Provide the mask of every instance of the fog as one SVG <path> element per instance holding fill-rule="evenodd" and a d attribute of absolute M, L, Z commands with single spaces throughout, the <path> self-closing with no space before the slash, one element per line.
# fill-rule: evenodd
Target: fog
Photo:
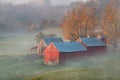
<path fill-rule="evenodd" d="M 70 4 L 71 2 L 83 1 L 85 2 L 89 0 L 49 0 L 53 6 L 56 6 L 56 5 L 67 5 Z M 24 4 L 25 3 L 25 4 L 28 4 L 29 2 L 38 1 L 42 2 L 43 0 L 19 0 L 19 1 L 15 1 L 15 0 L 1 0 L 0 2 L 5 3 L 5 2 L 12 2 L 14 5 Z M 45 1 L 45 0 L 44 0 Z M 48 1 L 48 0 L 47 1 Z"/>
<path fill-rule="evenodd" d="M 40 23 L 45 20 L 48 20 L 49 22 L 53 20 L 55 20 L 57 25 L 55 26 L 59 26 L 60 23 L 62 19 L 66 12 L 70 9 L 69 6 L 59 6 L 53 7 L 50 2 L 44 3 L 37 3 L 36 1 L 28 4 L 14 5 L 13 5 L 10 3 L 0 3 L 0 31 L 7 32 L 30 32 L 31 30 L 30 31 L 31 26 L 35 26 L 39 27 L 39 31 L 41 29 L 40 27 Z"/>
<path fill-rule="evenodd" d="M 46 28 L 47 27 L 47 28 L 54 27 L 59 27 L 62 21 L 65 14 L 70 10 L 77 4 L 80 3 L 78 4 L 82 4 L 88 0 L 84 0 L 82 3 L 83 0 L 76 0 L 73 1 L 75 2 L 71 2 L 74 0 L 66 0 L 65 1 L 61 0 L 55 0 L 47 1 L 43 0 L 42 2 L 36 0 L 34 1 L 30 1 L 29 3 L 25 4 L 13 5 L 13 3 L 0 3 L 0 32 L 11 32 L 9 33 L 18 32 L 18 33 L 35 32 L 36 30 L 38 31 Z M 44 27 L 42 24 L 42 22 L 44 22 L 45 20 L 48 24 Z M 56 23 L 54 24 L 49 23 L 51 22 L 53 21 Z M 8 0 L 4 1 L 2 2 L 9 2 Z M 58 3 L 63 4 L 63 5 L 58 5 Z M 68 5 L 64 5 L 65 4 L 70 4 Z M 76 2 L 77 1 L 79 2 Z M 103 5 L 103 2 L 102 3 Z"/>
<path fill-rule="evenodd" d="M 43 4 L 35 2 L 31 2 L 27 4 L 14 5 L 10 3 L 0 3 L 0 79 L 5 80 L 21 80 L 30 78 L 40 74 L 43 72 L 58 70 L 63 69 L 72 69 L 76 68 L 85 69 L 98 69 L 102 70 L 105 74 L 105 76 L 110 76 L 119 78 L 120 70 L 120 44 L 117 51 L 111 48 L 109 48 L 108 52 L 105 54 L 96 55 L 84 58 L 79 61 L 73 61 L 69 60 L 65 62 L 65 65 L 63 65 L 47 66 L 43 65 L 44 60 L 43 57 L 39 57 L 36 51 L 38 50 L 31 51 L 30 49 L 35 46 L 37 45 L 35 41 L 35 37 L 36 33 L 42 30 L 43 32 L 44 33 L 49 34 L 54 32 L 60 34 L 58 35 L 62 36 L 58 29 L 60 25 L 65 14 L 70 10 L 78 3 L 82 4 L 85 2 L 80 2 L 70 3 L 67 1 L 74 1 L 72 0 L 66 0 L 65 2 L 70 5 L 58 5 L 58 3 L 64 4 L 63 0 L 52 0 L 52 4 L 48 2 Z M 53 20 L 54 24 L 51 23 Z M 105 0 L 100 0 L 102 1 L 107 1 Z M 17 0 L 15 1 L 19 1 L 21 0 Z M 44 21 L 46 25 L 44 25 Z M 101 7 L 103 4 L 103 2 L 102 3 Z M 23 0 L 26 1 L 28 0 Z"/>

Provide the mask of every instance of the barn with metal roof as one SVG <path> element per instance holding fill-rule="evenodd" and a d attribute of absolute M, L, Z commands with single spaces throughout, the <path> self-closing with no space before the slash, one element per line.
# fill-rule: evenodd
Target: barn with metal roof
<path fill-rule="evenodd" d="M 50 63 L 54 64 L 55 63 L 56 64 L 63 63 L 67 60 L 78 59 L 79 58 L 87 52 L 87 50 L 81 43 L 77 42 L 52 42 L 54 43 L 50 43 L 48 47 L 47 46 L 44 52 L 44 63 L 47 64 L 52 64 Z"/>
<path fill-rule="evenodd" d="M 38 46 L 38 53 L 39 55 L 43 55 L 43 52 L 46 47 L 52 42 L 63 42 L 62 38 L 58 37 L 46 37 L 48 38 L 43 38 L 45 39 L 41 40 Z"/>
<path fill-rule="evenodd" d="M 96 38 L 79 38 L 77 41 L 84 45 L 87 49 L 88 51 L 88 55 L 91 54 L 89 55 L 93 54 L 102 53 L 106 52 L 107 47 L 105 43 L 100 39 Z"/>

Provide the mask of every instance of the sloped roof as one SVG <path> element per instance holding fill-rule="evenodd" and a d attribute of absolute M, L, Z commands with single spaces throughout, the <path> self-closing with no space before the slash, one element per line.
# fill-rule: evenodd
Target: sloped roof
<path fill-rule="evenodd" d="M 44 40 L 47 45 L 48 45 L 52 42 L 63 42 L 62 38 L 49 37 L 47 38 L 44 39 Z"/>
<path fill-rule="evenodd" d="M 83 51 L 87 51 L 87 50 L 81 43 L 77 42 L 54 42 L 54 44 L 58 49 L 60 52 L 76 52 Z"/>
<path fill-rule="evenodd" d="M 80 38 L 85 45 L 89 47 L 93 47 L 96 46 L 94 47 L 101 46 L 106 46 L 106 44 L 101 40 L 97 38 Z"/>

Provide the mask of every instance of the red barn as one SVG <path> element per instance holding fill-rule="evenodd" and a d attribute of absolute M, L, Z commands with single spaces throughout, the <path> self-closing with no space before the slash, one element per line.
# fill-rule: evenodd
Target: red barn
<path fill-rule="evenodd" d="M 45 49 L 44 54 L 44 64 L 50 65 L 53 64 L 59 64 L 63 63 L 67 60 L 71 60 L 80 59 L 81 56 L 86 55 L 84 54 L 88 51 L 87 50 L 83 45 L 78 42 L 55 42 L 53 43 L 52 43 Z"/>
<path fill-rule="evenodd" d="M 42 40 L 40 42 L 37 48 L 38 48 L 38 53 L 39 55 L 43 55 L 43 53 L 46 47 L 52 42 L 63 42 L 62 38 L 54 37 L 48 37 L 46 38 L 45 38 Z"/>
<path fill-rule="evenodd" d="M 79 38 L 77 41 L 81 43 L 86 47 L 88 51 L 88 55 L 97 54 L 98 53 L 102 53 L 106 52 L 106 47 L 107 47 L 105 43 L 100 39 L 96 38 Z"/>

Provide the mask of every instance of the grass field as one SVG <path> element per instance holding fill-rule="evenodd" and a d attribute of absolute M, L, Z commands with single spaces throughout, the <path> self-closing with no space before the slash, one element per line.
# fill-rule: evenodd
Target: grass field
<path fill-rule="evenodd" d="M 120 80 L 120 76 L 119 78 L 120 73 L 119 75 L 113 75 L 112 72 L 107 72 L 106 74 L 103 70 L 97 69 L 64 69 L 66 70 L 61 70 L 50 72 L 45 73 L 40 75 L 39 77 L 35 77 L 29 80 Z"/>
<path fill-rule="evenodd" d="M 17 34 L 9 33 L 1 33 L 0 31 L 0 55 L 19 55 L 23 54 L 27 54 L 31 53 L 27 51 L 29 51 L 31 47 L 33 47 L 37 45 L 35 41 L 35 37 L 36 33 L 32 34 L 34 33 L 27 34 L 29 33 L 25 34 L 19 33 L 21 34 L 15 33 Z M 56 34 L 61 37 L 60 29 L 56 28 L 49 28 L 41 31 L 45 34 L 50 34 L 51 33 Z"/>
<path fill-rule="evenodd" d="M 41 74 L 30 79 L 28 80 L 120 80 L 120 54 L 118 50 L 118 52 L 114 52 L 114 51 L 107 54 L 96 56 L 91 57 L 83 59 L 83 60 L 76 62 L 69 61 L 65 64 L 63 69 L 61 69 L 54 71 L 49 71 Z"/>
<path fill-rule="evenodd" d="M 112 54 L 107 54 L 103 56 L 91 57 L 86 59 L 84 59 L 78 62 L 69 62 L 69 61 L 64 65 L 51 66 L 47 66 L 43 65 L 43 59 L 39 57 L 36 55 L 30 55 L 32 54 L 26 55 L 17 55 L 19 56 L 13 55 L 15 56 L 11 55 L 7 56 L 6 55 L 2 56 L 0 56 L 0 79 L 3 80 L 28 80 L 32 78 L 33 80 L 37 80 L 35 79 L 42 80 L 56 80 L 56 78 L 58 78 L 57 80 L 69 80 L 75 78 L 77 79 L 75 80 L 82 80 L 81 77 L 77 77 L 80 75 L 82 76 L 82 79 L 85 75 L 81 75 L 83 74 L 87 74 L 86 75 L 87 76 L 91 78 L 93 75 L 93 78 L 98 78 L 97 80 L 119 80 L 120 78 L 120 67 L 119 69 L 120 63 L 120 58 L 119 60 L 120 54 L 118 53 L 114 53 L 114 55 Z M 104 78 L 98 79 L 101 77 L 97 77 L 98 75 L 97 76 L 93 74 L 92 73 L 97 73 L 95 74 L 103 73 L 98 76 L 102 76 Z M 39 77 L 41 78 L 41 76 L 45 78 L 46 79 L 38 79 Z M 77 74 L 79 75 L 72 75 L 73 72 L 73 74 Z M 33 77 L 36 76 L 34 79 L 31 77 Z M 88 74 L 90 74 L 91 72 L 91 75 Z M 66 79 L 69 78 L 71 79 Z M 78 74 L 79 72 L 80 74 Z M 55 77 L 56 75 L 57 77 Z M 95 79 L 91 79 L 93 80 Z"/>
<path fill-rule="evenodd" d="M 31 47 L 36 45 L 34 39 L 34 34 L 28 35 L 29 34 L 21 35 L 17 35 L 13 34 L 15 35 L 8 35 L 0 36 L 0 55 L 15 55 L 28 54 L 28 52 L 30 48 Z"/>
<path fill-rule="evenodd" d="M 17 55 L 13 56 L 0 56 L 0 80 L 26 80 L 32 77 L 40 74 L 44 72 L 55 70 L 61 69 L 65 67 L 63 66 L 47 66 L 43 65 L 43 59 L 39 57 L 36 55 L 28 54 L 30 55 L 26 55 L 22 56 L 24 55 L 20 56 L 22 55 L 16 56 Z"/>
<path fill-rule="evenodd" d="M 36 60 L 31 59 L 28 56 L 28 54 L 31 54 L 29 50 L 30 48 L 31 47 L 37 44 L 34 43 L 34 35 L 29 35 L 27 34 L 23 35 L 7 34 L 3 34 L 5 35 L 0 35 L 0 79 L 3 80 L 16 80 L 16 77 L 19 80 L 21 80 L 21 78 L 23 79 L 25 75 L 27 77 L 28 74 L 27 74 L 32 68 L 34 71 L 35 67 L 31 66 L 35 63 L 35 61 L 37 62 L 37 58 Z M 27 58 L 29 58 L 29 59 L 28 61 Z M 33 63 L 33 64 L 31 63 L 32 61 Z"/>
<path fill-rule="evenodd" d="M 107 79 L 112 80 L 116 80 L 120 79 L 119 74 L 120 76 L 120 55 L 119 51 L 117 52 L 115 52 L 113 51 L 108 54 L 98 56 L 94 56 L 89 58 L 86 58 L 80 61 L 76 62 L 69 61 L 65 63 L 65 65 L 47 66 L 43 65 L 43 61 L 42 57 L 40 57 L 35 53 L 31 53 L 29 50 L 31 47 L 36 45 L 34 39 L 34 34 L 27 34 L 25 35 L 20 35 L 0 36 L 0 80 L 28 80 L 35 76 L 38 76 L 33 79 L 33 80 L 38 78 L 40 77 L 41 79 L 38 80 L 43 80 L 41 77 L 42 76 L 48 76 L 44 79 L 47 80 L 55 80 L 56 78 L 53 79 L 54 76 L 61 76 L 64 75 L 63 78 L 59 79 L 59 77 L 56 79 L 59 80 L 64 80 L 69 78 L 74 79 L 72 78 L 76 78 L 80 80 L 81 77 L 84 77 L 84 75 L 81 75 L 82 74 L 87 74 L 85 75 L 90 77 L 91 78 L 88 80 L 93 80 L 92 77 L 93 76 L 93 78 L 96 76 L 92 75 L 88 75 L 91 73 L 96 73 L 96 75 L 97 75 L 95 79 L 101 80 L 99 76 L 98 78 L 99 73 L 103 78 L 102 80 L 106 80 L 106 76 L 108 76 Z M 74 76 L 73 74 L 77 74 L 79 75 Z M 80 77 L 77 76 L 81 76 L 80 75 L 82 76 Z M 100 74 L 103 73 L 102 75 Z M 72 77 L 67 77 L 70 76 Z M 78 74 L 79 72 L 80 74 Z M 53 77 L 50 77 L 51 76 Z"/>
<path fill-rule="evenodd" d="M 58 78 L 61 78 L 56 80 L 69 80 L 65 78 L 67 78 L 67 76 L 71 76 L 69 78 L 73 77 L 74 78 L 80 75 L 82 76 L 85 76 L 81 74 L 84 74 L 84 70 L 88 72 L 86 73 L 90 73 L 95 72 L 91 70 L 95 70 L 97 74 L 101 73 L 104 74 L 99 76 L 106 76 L 107 76 L 108 80 L 118 80 L 120 79 L 119 74 L 120 76 L 120 67 L 119 69 L 120 63 L 120 58 L 119 60 L 120 55 L 116 53 L 114 57 L 113 54 L 109 54 L 109 55 L 100 56 L 96 57 L 91 57 L 83 60 L 79 62 L 66 62 L 66 64 L 64 65 L 51 66 L 47 66 L 43 65 L 43 59 L 39 57 L 36 55 L 30 55 L 8 56 L 0 56 L 0 79 L 5 80 L 28 80 L 33 77 L 38 75 L 42 76 L 46 76 L 48 75 L 45 80 L 54 80 L 57 78 L 55 77 L 54 76 L 58 76 Z M 75 73 L 78 74 L 78 75 L 75 76 L 70 74 L 71 71 L 74 71 L 71 73 Z M 91 75 L 90 75 L 86 74 L 86 76 L 90 77 Z M 105 79 L 105 77 L 103 77 L 102 80 L 107 80 Z M 59 76 L 64 75 L 62 78 Z M 92 75 L 94 78 L 95 76 L 96 75 Z M 61 74 L 57 74 L 59 73 L 59 70 Z M 49 77 L 52 78 L 53 79 L 49 79 Z M 80 80 L 80 77 L 77 78 Z M 77 70 L 78 68 L 78 72 L 76 72 Z M 50 77 L 51 75 L 54 77 Z M 43 80 L 45 79 L 41 79 L 39 80 Z M 37 78 L 35 77 L 36 78 L 32 80 L 34 80 Z M 62 74 L 61 72 L 62 69 Z M 77 73 L 82 73 L 80 74 Z M 100 80 L 101 80 L 101 79 L 97 79 Z M 65 69 L 65 73 L 64 71 Z M 70 69 L 70 73 L 69 71 Z M 111 78 L 112 77 L 114 78 Z"/>
<path fill-rule="evenodd" d="M 37 75 L 44 71 L 49 70 L 51 70 L 55 68 L 56 67 L 52 68 L 48 68 L 48 67 L 43 65 L 43 59 L 38 56 L 35 51 L 31 52 L 30 49 L 30 48 L 35 46 L 37 45 L 34 40 L 35 34 L 27 34 L 21 35 L 23 34 L 18 35 L 12 34 L 6 34 L 4 35 L 0 35 L 0 80 L 21 80 L 26 79 L 35 75 Z"/>

